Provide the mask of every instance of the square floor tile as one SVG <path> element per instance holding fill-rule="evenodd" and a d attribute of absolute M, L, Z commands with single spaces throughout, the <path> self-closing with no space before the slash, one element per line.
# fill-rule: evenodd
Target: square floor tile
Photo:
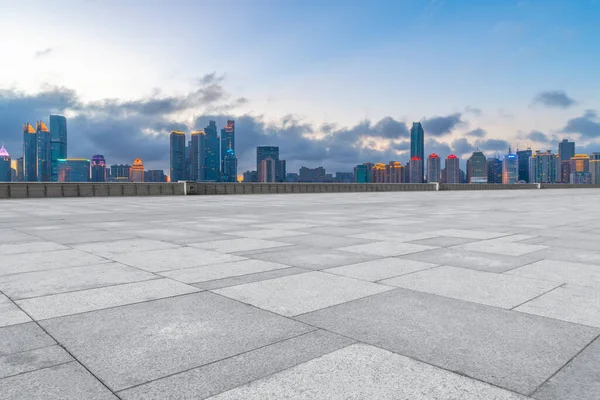
<path fill-rule="evenodd" d="M 524 394 L 531 393 L 581 350 L 600 333 L 597 329 L 497 308 L 404 289 L 390 291 L 296 317 L 301 321 L 438 366 Z"/>
<path fill-rule="evenodd" d="M 15 375 L 37 370 L 72 361 L 74 359 L 63 349 L 57 345 L 54 345 L 27 351 L 24 351 L 0 357 L 0 379 Z"/>
<path fill-rule="evenodd" d="M 506 274 L 556 282 L 561 283 L 567 283 L 575 285 L 595 287 L 600 287 L 600 266 L 579 263 L 548 260 L 541 260 L 507 272 Z"/>
<path fill-rule="evenodd" d="M 297 400 L 322 399 L 334 400 L 363 399 L 394 400 L 401 399 L 420 400 L 443 399 L 478 400 L 526 400 L 526 397 L 459 375 L 455 374 L 385 350 L 364 344 L 355 344 L 270 376 L 233 389 L 211 398 L 211 400 L 259 400 L 271 398 Z"/>
<path fill-rule="evenodd" d="M 435 249 L 436 247 L 413 244 L 397 242 L 385 241 L 383 242 L 379 242 L 338 248 L 337 250 L 386 257 L 398 256 L 413 253 Z"/>
<path fill-rule="evenodd" d="M 256 250 L 268 249 L 291 245 L 287 243 L 250 238 L 241 238 L 237 239 L 223 240 L 199 243 L 191 244 L 189 245 L 191 246 L 203 249 L 211 250 L 223 253 L 231 253 Z"/>
<path fill-rule="evenodd" d="M 307 269 L 317 270 L 368 261 L 381 258 L 381 257 L 365 254 L 346 252 L 329 249 L 323 249 L 307 247 L 295 246 L 288 249 L 275 250 L 252 254 L 246 254 L 247 256 L 255 259 L 259 259 Z"/>
<path fill-rule="evenodd" d="M 0 265 L 0 275 L 20 273 L 44 270 L 59 269 L 70 267 L 81 266 L 109 262 L 110 260 L 94 255 L 77 250 L 70 249 L 68 250 L 59 250 L 46 253 L 38 253 L 20 254 L 3 256 Z"/>
<path fill-rule="evenodd" d="M 284 277 L 215 290 L 216 293 L 286 316 L 292 316 L 301 314 L 389 290 L 391 287 L 334 275 L 316 271 L 308 273 Z"/>
<path fill-rule="evenodd" d="M 38 241 L 36 242 L 24 242 L 8 244 L 0 244 L 0 256 L 4 256 L 17 254 L 32 253 L 43 253 L 58 250 L 65 250 L 69 248 L 54 242 L 46 241 Z"/>
<path fill-rule="evenodd" d="M 32 320 L 21 310 L 7 297 L 0 293 L 0 327 L 18 324 L 28 322 Z"/>
<path fill-rule="evenodd" d="M 72 354 L 113 390 L 120 390 L 238 354 L 307 332 L 314 329 L 305 325 L 208 292 L 199 293 L 41 321 L 42 325 Z"/>
<path fill-rule="evenodd" d="M 472 302 L 510 309 L 547 292 L 560 285 L 556 283 L 493 273 L 447 266 L 430 269 L 403 276 L 399 276 L 381 281 L 381 283 L 404 288 Z"/>
<path fill-rule="evenodd" d="M 435 267 L 439 265 L 396 258 L 384 258 L 377 260 L 371 261 L 323 270 L 325 272 L 373 282 L 393 277 L 411 273 Z"/>
<path fill-rule="evenodd" d="M 248 260 L 237 261 L 221 264 L 217 264 L 190 268 L 180 269 L 162 272 L 161 275 L 186 283 L 196 283 L 255 273 L 279 269 L 290 268 L 286 265 L 260 260 L 250 259 Z"/>
<path fill-rule="evenodd" d="M 3 356 L 15 353 L 27 351 L 53 345 L 57 343 L 48 335 L 34 322 L 33 322 L 9 326 L 0 328 L 0 356 Z"/>

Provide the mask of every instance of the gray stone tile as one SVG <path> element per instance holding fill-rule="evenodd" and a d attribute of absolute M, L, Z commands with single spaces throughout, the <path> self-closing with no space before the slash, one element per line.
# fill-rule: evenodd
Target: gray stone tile
<path fill-rule="evenodd" d="M 231 253 L 255 250 L 260 250 L 280 247 L 285 246 L 290 246 L 290 244 L 280 242 L 249 238 L 241 238 L 237 239 L 232 239 L 190 244 L 190 246 L 208 250 L 211 250 L 223 253 Z"/>
<path fill-rule="evenodd" d="M 32 323 L 27 323 L 0 328 L 0 356 L 9 355 L 15 353 L 27 351 L 56 344 L 56 342 L 49 336 L 35 323 L 31 322 Z"/>
<path fill-rule="evenodd" d="M 111 261 L 104 258 L 76 250 L 70 249 L 68 250 L 59 250 L 46 253 L 35 253 L 13 255 L 3 256 L 0 265 L 0 275 L 4 275 L 11 274 L 64 268 L 102 263 Z"/>
<path fill-rule="evenodd" d="M 541 259 L 543 257 L 535 253 L 529 255 L 518 257 L 462 250 L 451 248 L 442 248 L 439 249 L 402 256 L 399 258 L 445 265 L 490 272 L 505 272 Z"/>
<path fill-rule="evenodd" d="M 73 361 L 73 358 L 63 349 L 59 345 L 55 345 L 12 354 L 0 357 L 0 378 L 3 378 L 48 367 Z"/>
<path fill-rule="evenodd" d="M 279 239 L 280 241 L 297 245 L 329 249 L 360 244 L 371 243 L 372 240 L 352 238 L 347 236 L 339 236 L 316 234 L 305 234 L 307 235 L 286 237 Z"/>
<path fill-rule="evenodd" d="M 261 260 L 247 259 L 248 260 L 237 261 L 220 264 L 209 265 L 161 272 L 161 275 L 186 283 L 196 283 L 255 273 L 288 268 L 290 267 L 286 265 Z"/>
<path fill-rule="evenodd" d="M 510 309 L 556 288 L 559 284 L 551 282 L 505 275 L 447 266 L 430 269 L 403 276 L 383 280 L 380 283 L 433 294 L 497 307 Z"/>
<path fill-rule="evenodd" d="M 414 244 L 430 246 L 439 247 L 447 247 L 459 245 L 469 243 L 475 241 L 476 239 L 463 238 L 459 237 L 445 236 L 441 236 L 437 237 L 411 241 L 408 243 Z"/>
<path fill-rule="evenodd" d="M 524 394 L 532 392 L 600 333 L 597 329 L 486 306 L 403 289 L 391 291 L 300 316 L 298 320 L 438 366 Z"/>
<path fill-rule="evenodd" d="M 158 276 L 135 268 L 116 263 L 106 263 L 104 264 L 92 265 L 47 271 L 39 271 L 20 274 L 7 275 L 0 277 L 0 289 L 13 300 L 34 297 L 85 289 L 159 278 Z"/>
<path fill-rule="evenodd" d="M 541 251 L 536 254 L 540 254 L 542 258 L 551 260 L 590 264 L 596 265 L 600 266 L 600 252 L 596 251 L 590 251 L 566 248 L 550 247 L 549 248 Z"/>
<path fill-rule="evenodd" d="M 455 229 L 446 229 L 444 230 L 433 231 L 429 233 L 434 233 L 438 236 L 444 236 L 460 238 L 473 239 L 481 240 L 499 238 L 497 237 L 507 236 L 507 233 L 499 232 L 492 232 L 475 230 Z"/>
<path fill-rule="evenodd" d="M 520 256 L 548 248 L 546 247 L 548 246 L 523 244 L 516 242 L 513 243 L 502 240 L 491 239 L 493 240 L 487 240 L 469 243 L 452 247 L 455 248 L 470 251 L 488 252 L 489 253 L 513 256 Z"/>
<path fill-rule="evenodd" d="M 271 398 L 300 400 L 319 399 L 337 400 L 360 399 L 394 400 L 398 399 L 425 400 L 435 399 L 446 400 L 456 399 L 465 400 L 526 400 L 525 397 L 472 379 L 449 372 L 379 348 L 363 344 L 355 344 L 263 379 L 239 387 L 210 398 L 212 400 L 232 400 L 236 399 L 259 400 Z"/>
<path fill-rule="evenodd" d="M 600 369 L 600 339 L 597 339 L 591 344 L 547 382 L 542 385 L 533 395 L 534 399 L 545 400 L 596 400 L 600 398 L 600 378 L 598 372 Z"/>
<path fill-rule="evenodd" d="M 249 238 L 262 239 L 281 238 L 290 236 L 307 235 L 307 233 L 298 231 L 275 229 L 262 229 L 258 230 L 250 230 L 228 231 L 223 233 L 229 235 Z"/>
<path fill-rule="evenodd" d="M 301 268 L 317 270 L 368 261 L 381 258 L 382 257 L 365 254 L 358 254 L 334 250 L 305 247 L 293 247 L 293 248 L 270 251 L 244 255 L 252 258 L 275 262 Z"/>
<path fill-rule="evenodd" d="M 5 244 L 10 244 L 24 242 L 33 242 L 40 241 L 40 238 L 35 236 L 12 229 L 0 229 L 0 243 Z"/>
<path fill-rule="evenodd" d="M 123 254 L 113 257 L 115 261 L 151 272 L 169 271 L 175 269 L 180 269 L 199 266 L 245 260 L 245 258 L 230 254 L 226 254 L 208 250 L 199 249 L 192 247 L 180 247 L 176 248 Z"/>
<path fill-rule="evenodd" d="M 404 242 L 411 242 L 417 240 L 421 240 L 428 239 L 439 236 L 436 233 L 426 232 L 413 232 L 391 231 L 382 231 L 378 230 L 374 232 L 365 233 L 363 228 L 362 233 L 355 234 L 351 234 L 351 238 L 370 240 L 381 241 Z"/>
<path fill-rule="evenodd" d="M 301 314 L 393 289 L 387 286 L 356 280 L 350 278 L 328 274 L 318 271 L 289 276 L 215 290 L 216 293 L 286 316 L 292 316 Z"/>
<path fill-rule="evenodd" d="M 320 225 L 318 224 L 310 224 L 299 222 L 269 222 L 271 223 L 259 224 L 255 224 L 254 227 L 266 229 L 292 230 L 311 228 Z"/>
<path fill-rule="evenodd" d="M 197 292 L 197 288 L 169 279 L 155 279 L 145 281 L 71 292 L 33 298 L 17 301 L 20 307 L 27 311 L 34 319 L 39 320 L 92 311 L 107 308 L 142 302 Z"/>
<path fill-rule="evenodd" d="M 68 249 L 68 247 L 55 243 L 48 241 L 38 241 L 36 242 L 24 242 L 8 244 L 0 244 L 0 256 L 4 256 L 17 254 L 32 253 L 43 253 L 58 250 L 64 250 Z"/>
<path fill-rule="evenodd" d="M 208 292 L 199 293 L 42 321 L 42 325 L 72 354 L 114 390 L 120 390 L 206 364 L 295 336 L 315 329 L 307 326 Z"/>
<path fill-rule="evenodd" d="M 527 313 L 596 327 L 600 328 L 600 291 L 596 288 L 592 288 L 569 285 L 565 285 L 528 302 L 514 309 L 516 310 Z"/>
<path fill-rule="evenodd" d="M 222 392 L 281 371 L 344 347 L 355 342 L 350 339 L 321 330 L 317 330 L 236 356 L 171 376 L 120 392 L 119 396 L 125 400 L 160 400 L 168 398 L 191 399 L 203 399 Z"/>
<path fill-rule="evenodd" d="M 179 247 L 177 245 L 161 241 L 139 238 L 141 239 L 132 239 L 120 241 L 111 241 L 80 244 L 73 245 L 72 247 L 82 251 L 110 258 L 121 254 L 147 251 Z"/>
<path fill-rule="evenodd" d="M 114 395 L 78 363 L 71 362 L 7 378 L 0 380 L 0 391 L 3 395 L 3 400 L 79 400 L 83 399 L 90 400 L 118 400 Z"/>
<path fill-rule="evenodd" d="M 37 235 L 46 240 L 65 245 L 92 242 L 97 242 L 121 240 L 126 240 L 134 238 L 135 236 L 118 232 L 114 232 L 92 229 L 82 230 L 84 229 L 67 229 L 69 230 L 52 231 Z"/>
<path fill-rule="evenodd" d="M 32 320 L 9 299 L 7 297 L 0 293 L 0 327 L 18 324 L 28 322 Z"/>
<path fill-rule="evenodd" d="M 386 257 L 398 256 L 413 253 L 436 249 L 434 247 L 407 243 L 384 241 L 380 242 L 366 244 L 343 247 L 337 249 L 337 250 Z"/>
<path fill-rule="evenodd" d="M 506 274 L 543 280 L 561 283 L 566 283 L 583 286 L 600 287 L 600 266 L 578 263 L 549 260 L 541 260 L 507 272 Z"/>
<path fill-rule="evenodd" d="M 218 289 L 231 286 L 235 286 L 243 284 L 255 282 L 293 275 L 309 272 L 310 270 L 294 267 L 287 267 L 284 269 L 279 269 L 238 276 L 203 282 L 195 283 L 192 285 L 200 289 L 209 290 Z"/>
<path fill-rule="evenodd" d="M 323 270 L 325 272 L 373 282 L 431 268 L 438 266 L 437 264 L 426 263 L 422 262 L 395 258 L 385 258 L 377 260 L 349 265 Z"/>

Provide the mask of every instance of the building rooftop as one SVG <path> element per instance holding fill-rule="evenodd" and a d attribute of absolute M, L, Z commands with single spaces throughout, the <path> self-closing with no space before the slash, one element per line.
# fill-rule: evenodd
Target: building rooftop
<path fill-rule="evenodd" d="M 597 400 L 600 396 L 600 256 L 597 231 L 600 220 L 600 189 L 421 192 L 3 200 L 0 212 L 0 391 L 2 399 L 245 399 L 394 399 Z"/>

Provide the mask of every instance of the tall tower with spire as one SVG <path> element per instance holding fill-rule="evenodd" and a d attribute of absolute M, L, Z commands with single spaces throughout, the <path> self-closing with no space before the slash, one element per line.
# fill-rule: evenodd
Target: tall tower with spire
<path fill-rule="evenodd" d="M 11 159 L 9 154 L 2 143 L 0 150 L 0 182 L 10 182 L 12 177 L 11 170 Z"/>

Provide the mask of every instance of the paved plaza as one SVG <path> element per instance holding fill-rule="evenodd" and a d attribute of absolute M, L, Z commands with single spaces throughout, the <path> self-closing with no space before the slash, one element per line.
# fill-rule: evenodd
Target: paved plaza
<path fill-rule="evenodd" d="M 600 189 L 533 190 L 100 198 L 0 200 L 0 396 L 3 400 L 26 399 L 114 399 L 137 400 L 193 399 L 230 400 L 300 399 L 457 400 L 600 400 Z"/>

